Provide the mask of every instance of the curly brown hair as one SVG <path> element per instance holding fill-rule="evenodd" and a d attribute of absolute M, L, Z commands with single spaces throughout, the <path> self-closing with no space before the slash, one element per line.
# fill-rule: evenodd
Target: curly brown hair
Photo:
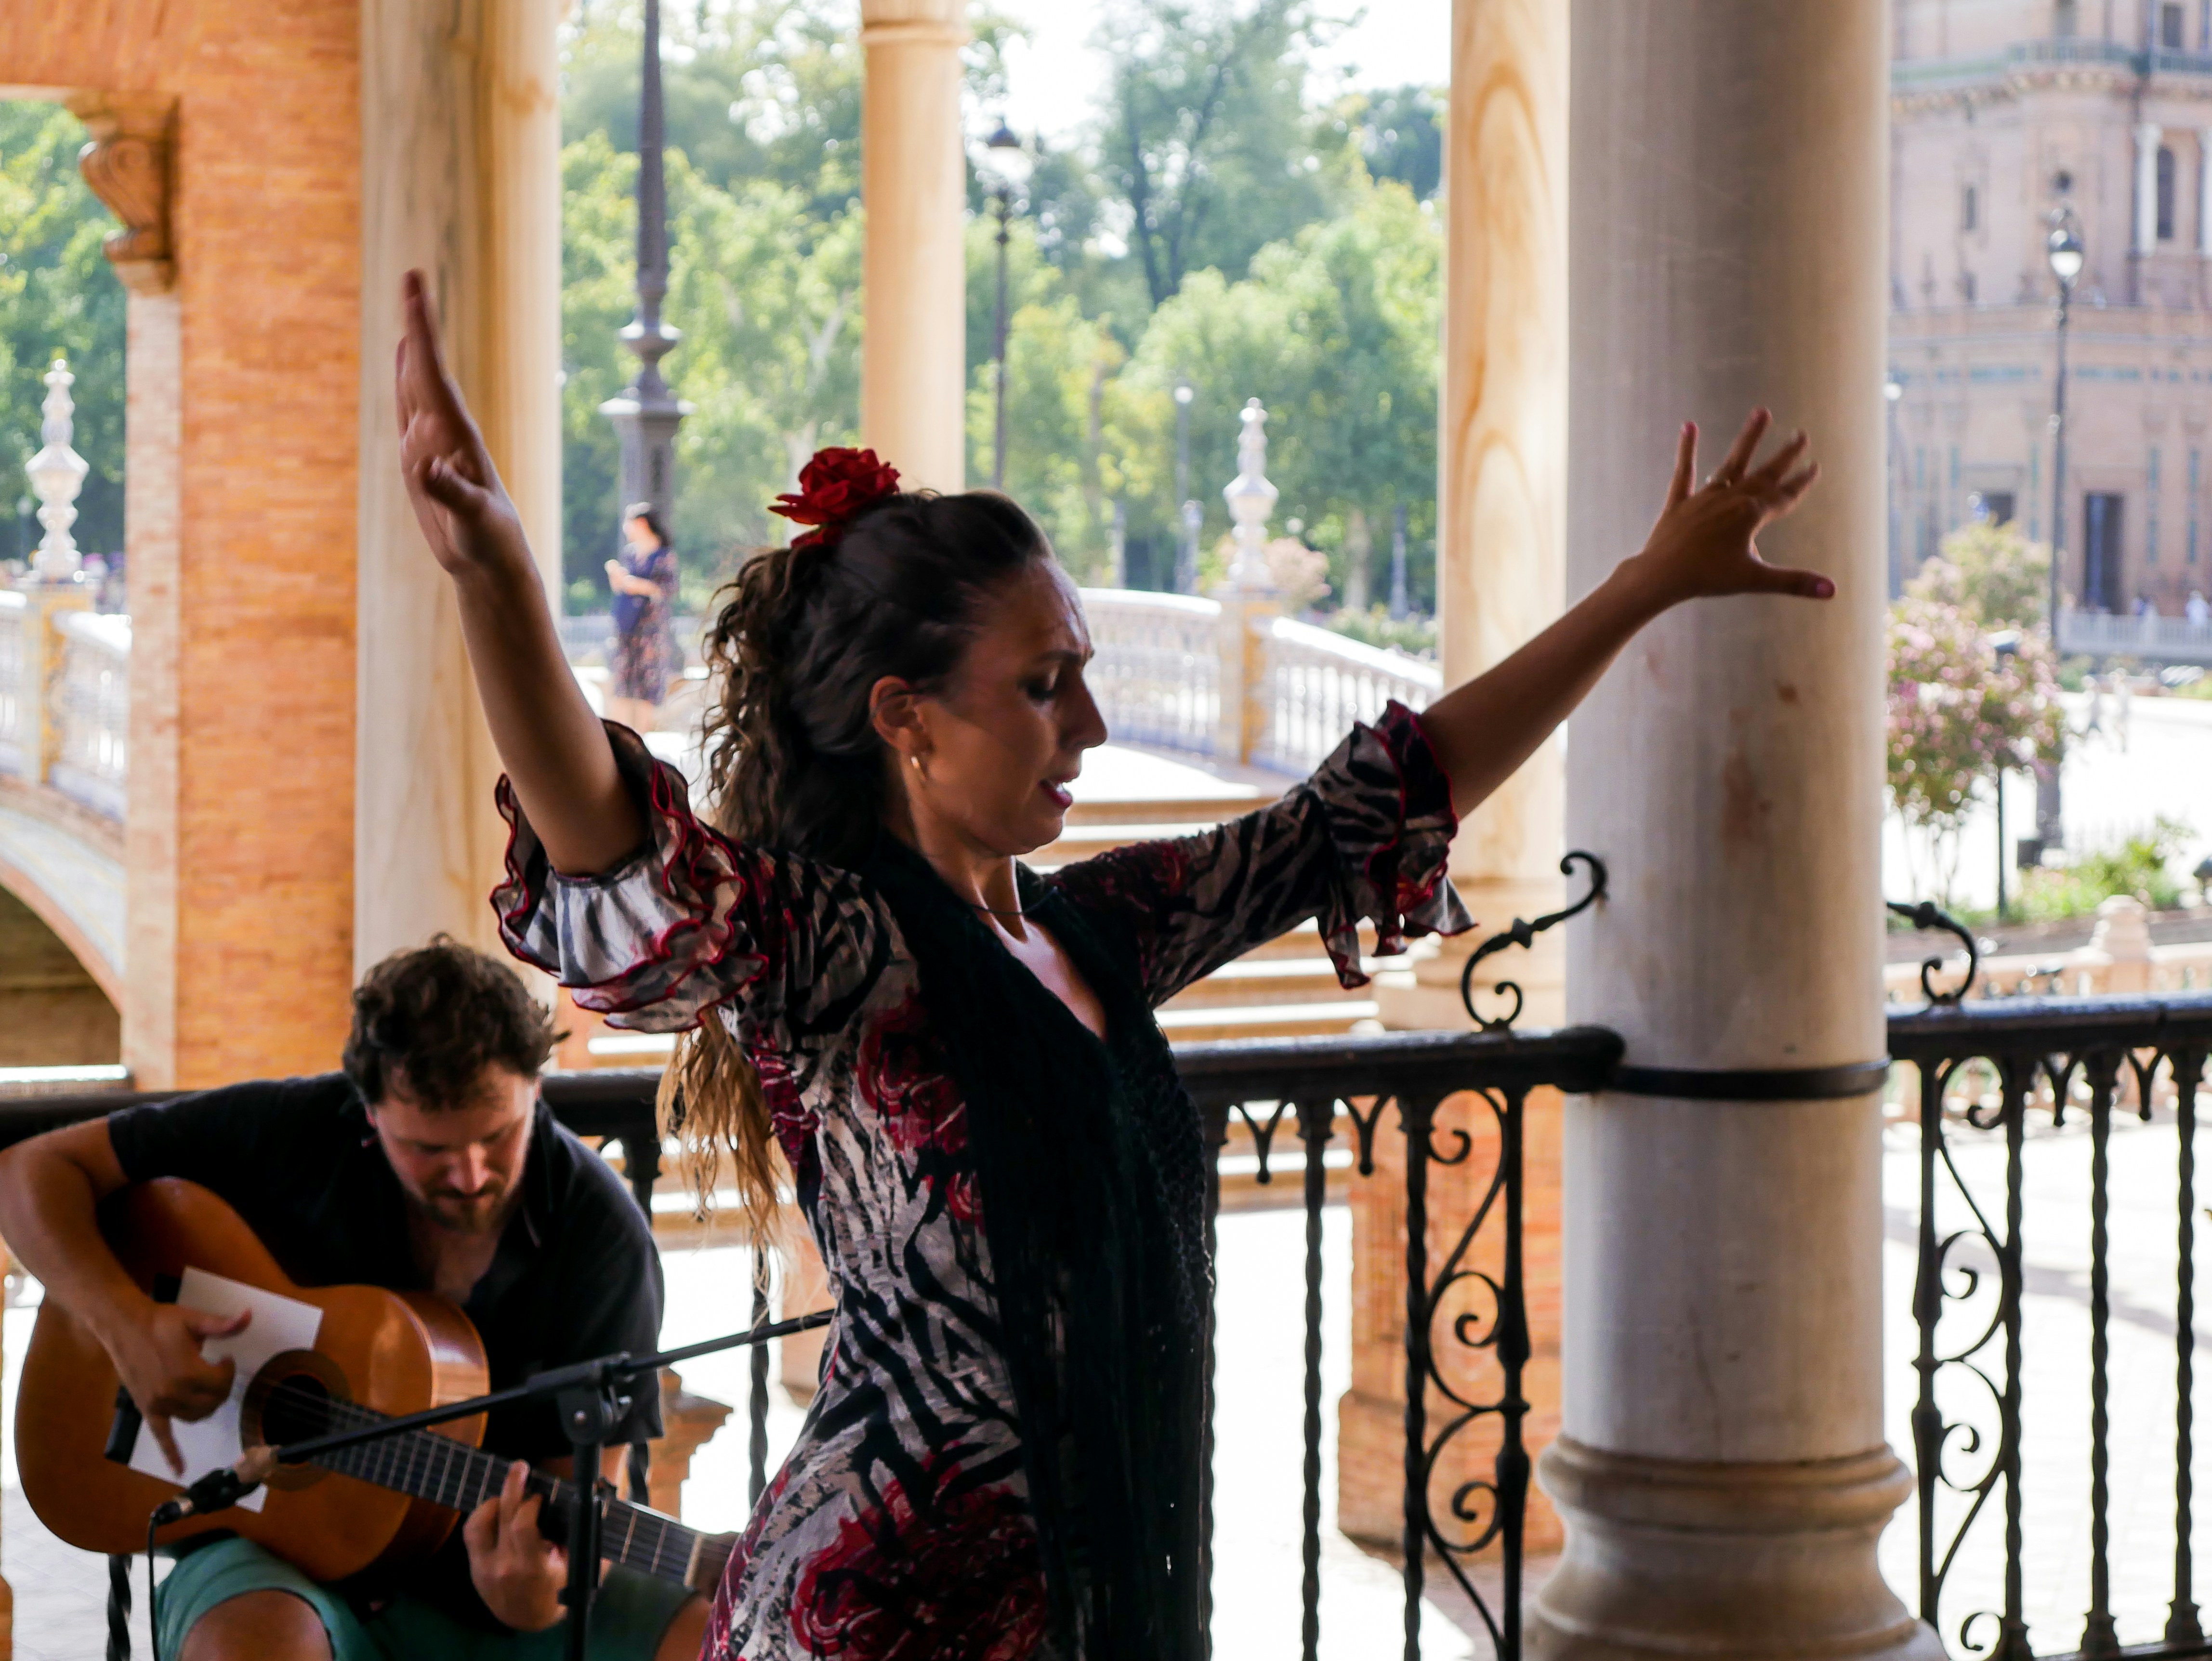
<path fill-rule="evenodd" d="M 869 697 L 878 681 L 893 676 L 926 691 L 946 681 L 975 633 L 987 595 L 1009 578 L 1052 554 L 1045 534 L 1015 502 L 994 492 L 896 493 L 878 500 L 830 536 L 756 553 L 727 588 L 704 648 L 719 692 L 703 721 L 709 811 L 719 828 L 735 840 L 850 867 L 866 861 L 892 803 L 885 748 L 874 729 Z M 660 1086 L 663 1122 L 680 1139 L 703 1212 L 721 1156 L 730 1159 L 740 1206 L 754 1238 L 766 1238 L 775 1217 L 782 1172 L 757 1074 L 727 1026 L 711 1011 L 681 1041 Z"/>
<path fill-rule="evenodd" d="M 511 967 L 439 934 L 426 946 L 394 952 L 373 966 L 352 995 L 353 1018 L 341 1065 L 367 1103 L 375 1106 L 398 1092 L 427 1110 L 446 1110 L 472 1104 L 489 1067 L 498 1066 L 525 1078 L 535 1077 L 549 1062 L 558 1037 L 549 1013 L 536 1001 Z"/>

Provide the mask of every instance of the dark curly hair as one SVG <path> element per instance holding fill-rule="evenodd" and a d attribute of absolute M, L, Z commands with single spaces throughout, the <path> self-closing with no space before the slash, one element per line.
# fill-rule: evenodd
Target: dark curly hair
<path fill-rule="evenodd" d="M 866 859 L 891 803 L 885 747 L 873 728 L 869 695 L 880 678 L 895 676 L 925 691 L 946 681 L 976 630 L 987 596 L 1012 576 L 1053 557 L 1048 539 L 1025 512 L 1006 496 L 978 490 L 962 494 L 893 493 L 873 502 L 833 534 L 756 553 L 728 587 L 703 649 L 719 688 L 704 721 L 708 795 L 718 827 L 736 840 L 850 867 Z M 756 1238 L 764 1235 L 775 1216 L 779 1170 L 766 1107 L 754 1069 L 722 1022 L 710 1013 L 683 1041 L 662 1081 L 662 1110 L 684 1139 L 703 1210 L 720 1156 L 731 1159 L 739 1199 Z"/>
<path fill-rule="evenodd" d="M 365 1101 L 373 1106 L 398 1092 L 423 1108 L 441 1111 L 472 1104 L 487 1067 L 499 1066 L 523 1077 L 534 1077 L 548 1063 L 557 1039 L 550 1014 L 531 995 L 511 967 L 440 934 L 423 947 L 394 952 L 373 967 L 353 994 L 353 1020 L 341 1064 Z"/>

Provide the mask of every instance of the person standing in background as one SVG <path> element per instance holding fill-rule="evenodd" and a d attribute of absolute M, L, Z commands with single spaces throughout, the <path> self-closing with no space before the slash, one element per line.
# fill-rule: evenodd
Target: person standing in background
<path fill-rule="evenodd" d="M 673 636 L 672 617 L 678 590 L 678 559 L 658 508 L 642 502 L 624 509 L 623 546 L 619 557 L 606 562 L 605 569 L 613 593 L 614 645 L 607 716 L 641 733 L 654 730 L 658 709 L 683 666 Z"/>

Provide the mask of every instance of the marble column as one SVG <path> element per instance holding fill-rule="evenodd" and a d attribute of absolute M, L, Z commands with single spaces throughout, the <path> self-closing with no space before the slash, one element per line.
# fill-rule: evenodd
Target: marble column
<path fill-rule="evenodd" d="M 1575 6 L 1571 58 L 1569 593 L 1586 592 L 1643 541 L 1664 487 L 1680 421 L 1700 423 L 1707 469 L 1753 404 L 1814 434 L 1826 478 L 1801 514 L 1761 538 L 1769 557 L 1831 572 L 1839 595 L 1826 605 L 1765 597 L 1705 602 L 1669 614 L 1632 646 L 1574 721 L 1567 767 L 1567 837 L 1610 862 L 1613 899 L 1569 934 L 1569 1017 L 1620 1031 L 1641 1088 L 1575 1099 L 1565 1113 L 1563 1433 L 1540 1461 L 1540 1481 L 1567 1520 L 1567 1548 L 1531 1610 L 1530 1652 L 1547 1658 L 1940 1657 L 1940 1647 L 1880 1579 L 1875 1546 L 1911 1478 L 1882 1438 L 1879 1087 L 1881 1055 L 1880 844 L 1887 9 L 1876 3 L 1776 7 L 1759 0 L 1611 0 Z M 1784 1099 L 1727 1099 L 1758 1087 L 1747 1070 L 1785 1073 Z"/>
<path fill-rule="evenodd" d="M 488 894 L 499 875 L 505 834 L 492 802 L 498 766 L 472 684 L 449 585 L 423 543 L 400 481 L 391 366 L 400 333 L 399 283 L 410 266 L 426 271 L 453 368 L 520 513 L 557 611 L 560 594 L 560 179 L 556 34 L 560 0 L 493 0 L 467 13 L 466 39 L 456 41 L 450 11 L 423 0 L 368 0 L 362 7 L 362 338 L 354 959 L 356 971 L 440 930 L 484 949 L 497 949 Z"/>
<path fill-rule="evenodd" d="M 863 0 L 861 40 L 864 51 L 862 197 L 866 210 L 863 283 L 866 323 L 862 350 L 861 440 L 900 470 L 908 487 L 956 491 L 964 486 L 966 174 L 962 130 L 960 49 L 969 38 L 963 0 Z"/>
<path fill-rule="evenodd" d="M 1445 155 L 1446 279 L 1439 442 L 1439 621 L 1444 684 L 1455 685 L 1494 666 L 1559 614 L 1564 586 L 1565 509 L 1568 8 L 1564 0 L 1455 0 Z M 1377 983 L 1381 1019 L 1395 1028 L 1464 1028 L 1458 983 L 1468 953 L 1488 933 L 1557 908 L 1562 891 L 1562 749 L 1555 738 L 1463 823 L 1453 846 L 1451 873 L 1480 925 Z M 1384 1174 L 1352 1189 L 1356 1286 L 1352 1387 L 1340 1402 L 1339 1516 L 1352 1534 L 1395 1542 L 1403 1524 L 1403 1144 L 1387 1137 L 1377 1148 Z M 1559 1095 L 1535 1092 L 1524 1108 L 1525 1264 L 1531 1358 L 1523 1381 L 1529 1446 L 1544 1446 L 1559 1419 Z M 1431 1173 L 1432 1250 L 1444 1252 L 1480 1201 L 1497 1152 L 1488 1115 L 1457 1102 L 1446 1113 L 1480 1145 L 1464 1165 Z M 1502 1013 L 1487 987 L 1510 977 L 1527 995 L 1523 1026 L 1556 1026 L 1564 1018 L 1564 953 L 1557 934 L 1496 962 L 1480 1007 Z M 1482 1421 L 1453 1441 L 1437 1493 L 1492 1474 L 1494 1421 Z M 1559 1524 L 1541 1495 L 1533 1496 L 1526 1542 L 1537 1554 L 1557 1547 Z M 1473 1396 L 1496 1388 L 1486 1357 L 1460 1356 L 1472 1377 L 1453 1381 Z"/>
<path fill-rule="evenodd" d="M 1559 614 L 1564 585 L 1566 425 L 1567 10 L 1564 0 L 1455 0 L 1451 93 L 1445 152 L 1446 267 L 1438 480 L 1438 620 L 1444 684 L 1453 686 L 1493 666 Z M 1384 1021 L 1394 1027 L 1464 1027 L 1457 984 L 1465 954 L 1486 932 L 1553 908 L 1561 893 L 1562 746 L 1554 738 L 1463 824 L 1452 848 L 1452 876 L 1483 928 L 1427 958 L 1381 993 Z M 1526 1024 L 1555 1025 L 1562 1015 L 1563 961 L 1557 940 L 1547 938 L 1509 966 L 1530 997 Z"/>
<path fill-rule="evenodd" d="M 2212 126 L 2197 130 L 2199 152 L 2197 250 L 2201 257 L 2212 258 Z"/>
<path fill-rule="evenodd" d="M 2133 197 L 2133 228 L 2132 252 L 2139 257 L 2154 253 L 2157 245 L 2157 161 L 2163 131 L 2157 124 L 2141 123 L 2133 129 L 2136 145 Z"/>
<path fill-rule="evenodd" d="M 68 101 L 92 137 L 79 160 L 87 183 L 124 223 L 104 247 L 126 292 L 125 569 L 132 635 L 125 837 L 125 995 L 120 1001 L 123 1059 L 139 1088 L 159 1089 L 177 1082 L 179 652 L 180 644 L 179 499 L 181 416 L 180 315 L 172 219 L 176 100 L 168 94 L 79 94 Z"/>

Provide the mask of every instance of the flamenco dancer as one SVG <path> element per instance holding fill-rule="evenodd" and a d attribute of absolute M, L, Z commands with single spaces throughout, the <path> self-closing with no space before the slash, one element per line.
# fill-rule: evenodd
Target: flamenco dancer
<path fill-rule="evenodd" d="M 419 278 L 410 277 L 398 379 L 405 482 L 430 546 L 453 582 L 483 703 L 507 770 L 500 800 L 514 827 L 507 879 L 495 897 L 507 946 L 626 1026 L 685 1035 L 669 1077 L 687 1139 L 729 1153 L 750 1220 L 767 1226 L 784 1165 L 836 1291 L 838 1316 L 804 1428 L 732 1556 L 708 1624 L 711 1661 L 833 1656 L 860 1661 L 1194 1661 L 1201 1653 L 1201 1328 L 1210 1292 L 1200 1129 L 1152 1011 L 1183 986 L 1310 918 L 1345 982 L 1360 983 L 1356 926 L 1370 921 L 1386 954 L 1415 934 L 1471 927 L 1443 873 L 1454 828 L 1564 720 L 1640 627 L 1680 601 L 1741 593 L 1830 598 L 1827 579 L 1765 563 L 1754 534 L 1793 509 L 1816 478 L 1802 433 L 1755 462 L 1770 417 L 1755 411 L 1707 483 L 1693 483 L 1697 430 L 1685 425 L 1661 513 L 1645 547 L 1525 648 L 1416 715 L 1395 703 L 1277 802 L 1202 835 L 1127 848 L 1040 876 L 1018 861 L 1059 836 L 1084 752 L 1108 737 L 1084 674 L 1091 646 L 1078 594 L 1036 523 L 1003 495 L 907 492 L 871 452 L 823 451 L 775 509 L 810 530 L 744 567 L 712 628 L 706 821 L 694 814 L 685 782 L 624 727 L 596 721 L 568 673 L 516 514 L 449 374 Z"/>

